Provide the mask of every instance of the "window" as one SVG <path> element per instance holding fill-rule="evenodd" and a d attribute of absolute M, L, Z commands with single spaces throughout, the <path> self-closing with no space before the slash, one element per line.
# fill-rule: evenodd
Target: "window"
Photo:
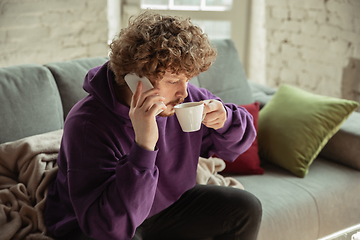
<path fill-rule="evenodd" d="M 207 20 L 203 20 L 193 19 L 192 22 L 197 25 L 208 35 L 209 39 L 230 39 L 231 37 L 231 21 L 220 21 L 222 20 L 217 21 Z"/>
<path fill-rule="evenodd" d="M 248 36 L 248 26 L 250 14 L 251 0 L 122 0 L 123 16 L 123 27 L 125 27 L 130 16 L 136 15 L 145 9 L 151 9 L 165 14 L 182 16 L 186 17 L 190 17 L 193 22 L 203 29 L 205 33 L 207 33 L 210 39 L 232 39 L 234 42 L 239 54 L 240 59 L 246 68 Z"/>
<path fill-rule="evenodd" d="M 144 9 L 168 10 L 183 11 L 213 11 L 217 12 L 222 11 L 227 11 L 231 10 L 232 6 L 232 0 L 141 0 L 141 8 Z M 210 39 L 224 39 L 231 38 L 231 21 L 223 20 L 199 19 L 195 17 L 191 20 L 207 33 Z"/>
<path fill-rule="evenodd" d="M 162 10 L 177 10 L 198 11 L 227 11 L 231 9 L 232 5 L 232 0 L 141 0 L 141 8 L 146 9 L 148 8 Z"/>

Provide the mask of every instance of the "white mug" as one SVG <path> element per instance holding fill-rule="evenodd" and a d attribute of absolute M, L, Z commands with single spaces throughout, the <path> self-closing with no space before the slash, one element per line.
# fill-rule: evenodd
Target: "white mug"
<path fill-rule="evenodd" d="M 187 102 L 189 103 L 185 103 L 179 104 L 174 107 L 176 115 L 181 127 L 184 132 L 191 132 L 198 131 L 201 127 L 201 123 L 204 118 L 203 114 L 204 104 L 205 103 L 199 102 Z"/>

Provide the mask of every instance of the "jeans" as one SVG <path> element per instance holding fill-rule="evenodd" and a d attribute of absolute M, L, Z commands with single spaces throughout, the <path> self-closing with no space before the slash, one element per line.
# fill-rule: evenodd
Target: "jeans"
<path fill-rule="evenodd" d="M 183 194 L 180 199 L 168 208 L 146 220 L 137 229 L 135 235 L 131 240 L 175 240 L 179 239 L 218 240 L 256 240 L 260 225 L 262 214 L 261 202 L 253 195 L 246 191 L 229 187 L 205 185 L 197 185 Z"/>
<path fill-rule="evenodd" d="M 260 201 L 253 195 L 247 191 L 229 187 L 208 185 L 197 185 L 183 194 L 178 201 L 166 209 L 155 215 L 147 219 L 137 228 L 134 237 L 130 240 L 216 240 L 256 240 L 261 222 L 262 210 Z M 86 236 L 80 231 L 71 237 L 66 239 L 87 240 L 92 240 L 92 238 Z"/>

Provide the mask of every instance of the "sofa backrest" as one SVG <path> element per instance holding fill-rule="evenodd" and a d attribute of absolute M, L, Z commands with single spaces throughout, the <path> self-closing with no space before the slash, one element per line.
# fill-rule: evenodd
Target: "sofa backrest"
<path fill-rule="evenodd" d="M 50 63 L 45 65 L 51 72 L 53 76 L 58 87 L 62 102 L 64 114 L 64 120 L 68 113 L 75 103 L 76 103 L 83 98 L 88 94 L 82 89 L 84 78 L 90 69 L 102 65 L 109 59 L 105 57 L 99 57 L 97 58 L 86 58 L 78 59 L 67 61 Z"/>
<path fill-rule="evenodd" d="M 107 56 L 97 58 L 86 58 L 67 61 L 50 63 L 43 66 L 32 64 L 0 68 L 0 144 L 7 141 L 11 141 L 33 135 L 60 129 L 63 127 L 64 120 L 72 106 L 87 94 L 82 87 L 85 75 L 92 68 L 103 64 L 108 60 Z M 218 55 L 216 60 L 209 70 L 193 78 L 191 82 L 200 87 L 206 88 L 216 95 L 223 99 L 224 102 L 232 102 L 238 104 L 247 104 L 253 102 L 251 91 L 243 68 L 239 59 L 235 46 L 231 40 L 213 40 L 212 43 L 217 49 Z"/>
<path fill-rule="evenodd" d="M 244 104 L 248 104 L 254 102 L 248 80 L 242 65 L 238 56 L 238 53 L 232 40 L 228 39 L 223 40 L 212 40 L 211 42 L 216 48 L 218 53 L 215 61 L 207 71 L 200 74 L 192 79 L 191 82 L 200 87 L 207 89 L 227 103 Z"/>
<path fill-rule="evenodd" d="M 245 72 L 239 59 L 237 51 L 232 40 L 226 39 L 228 40 L 212 40 L 211 43 L 216 47 L 218 54 L 216 60 L 209 70 L 200 74 L 192 79 L 191 83 L 209 90 L 213 93 L 221 98 L 225 102 L 230 102 L 238 104 L 246 104 L 254 102 Z M 84 77 L 91 68 L 104 64 L 109 59 L 106 57 L 99 57 L 97 58 L 86 58 L 67 61 L 51 63 L 44 65 L 50 70 L 54 77 L 58 87 L 62 101 L 65 118 L 74 104 L 87 95 L 87 94 L 82 88 Z"/>
<path fill-rule="evenodd" d="M 49 70 L 42 66 L 33 64 L 23 65 L 0 68 L 0 143 L 11 141 L 33 135 L 60 129 L 63 127 L 63 113 L 62 106 L 58 90 L 55 82 Z"/>

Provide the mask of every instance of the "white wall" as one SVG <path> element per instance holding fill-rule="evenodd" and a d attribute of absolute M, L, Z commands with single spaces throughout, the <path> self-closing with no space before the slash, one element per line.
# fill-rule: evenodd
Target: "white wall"
<path fill-rule="evenodd" d="M 264 19 L 262 23 L 252 22 L 253 31 L 250 54 L 252 61 L 249 78 L 257 82 L 264 82 L 263 76 L 266 75 L 266 84 L 273 87 L 277 87 L 283 83 L 287 83 L 318 94 L 346 98 L 346 96 L 342 96 L 342 78 L 343 70 L 348 64 L 350 58 L 360 59 L 360 0 L 253 0 L 260 4 L 263 9 L 257 10 L 252 19 Z M 265 30 L 266 34 L 265 50 L 262 49 L 262 45 L 258 42 Z M 260 8 L 260 5 L 253 4 L 253 8 Z M 261 59 L 265 59 L 265 66 L 261 63 Z M 265 17 L 263 17 L 263 11 L 265 11 Z"/>
<path fill-rule="evenodd" d="M 88 57 L 107 56 L 108 48 L 107 44 L 108 36 L 107 7 L 107 0 L 78 0 L 74 1 L 70 0 L 0 0 L 0 67 L 29 63 L 33 63 L 42 64 L 55 61 L 60 61 L 83 57 Z"/>

